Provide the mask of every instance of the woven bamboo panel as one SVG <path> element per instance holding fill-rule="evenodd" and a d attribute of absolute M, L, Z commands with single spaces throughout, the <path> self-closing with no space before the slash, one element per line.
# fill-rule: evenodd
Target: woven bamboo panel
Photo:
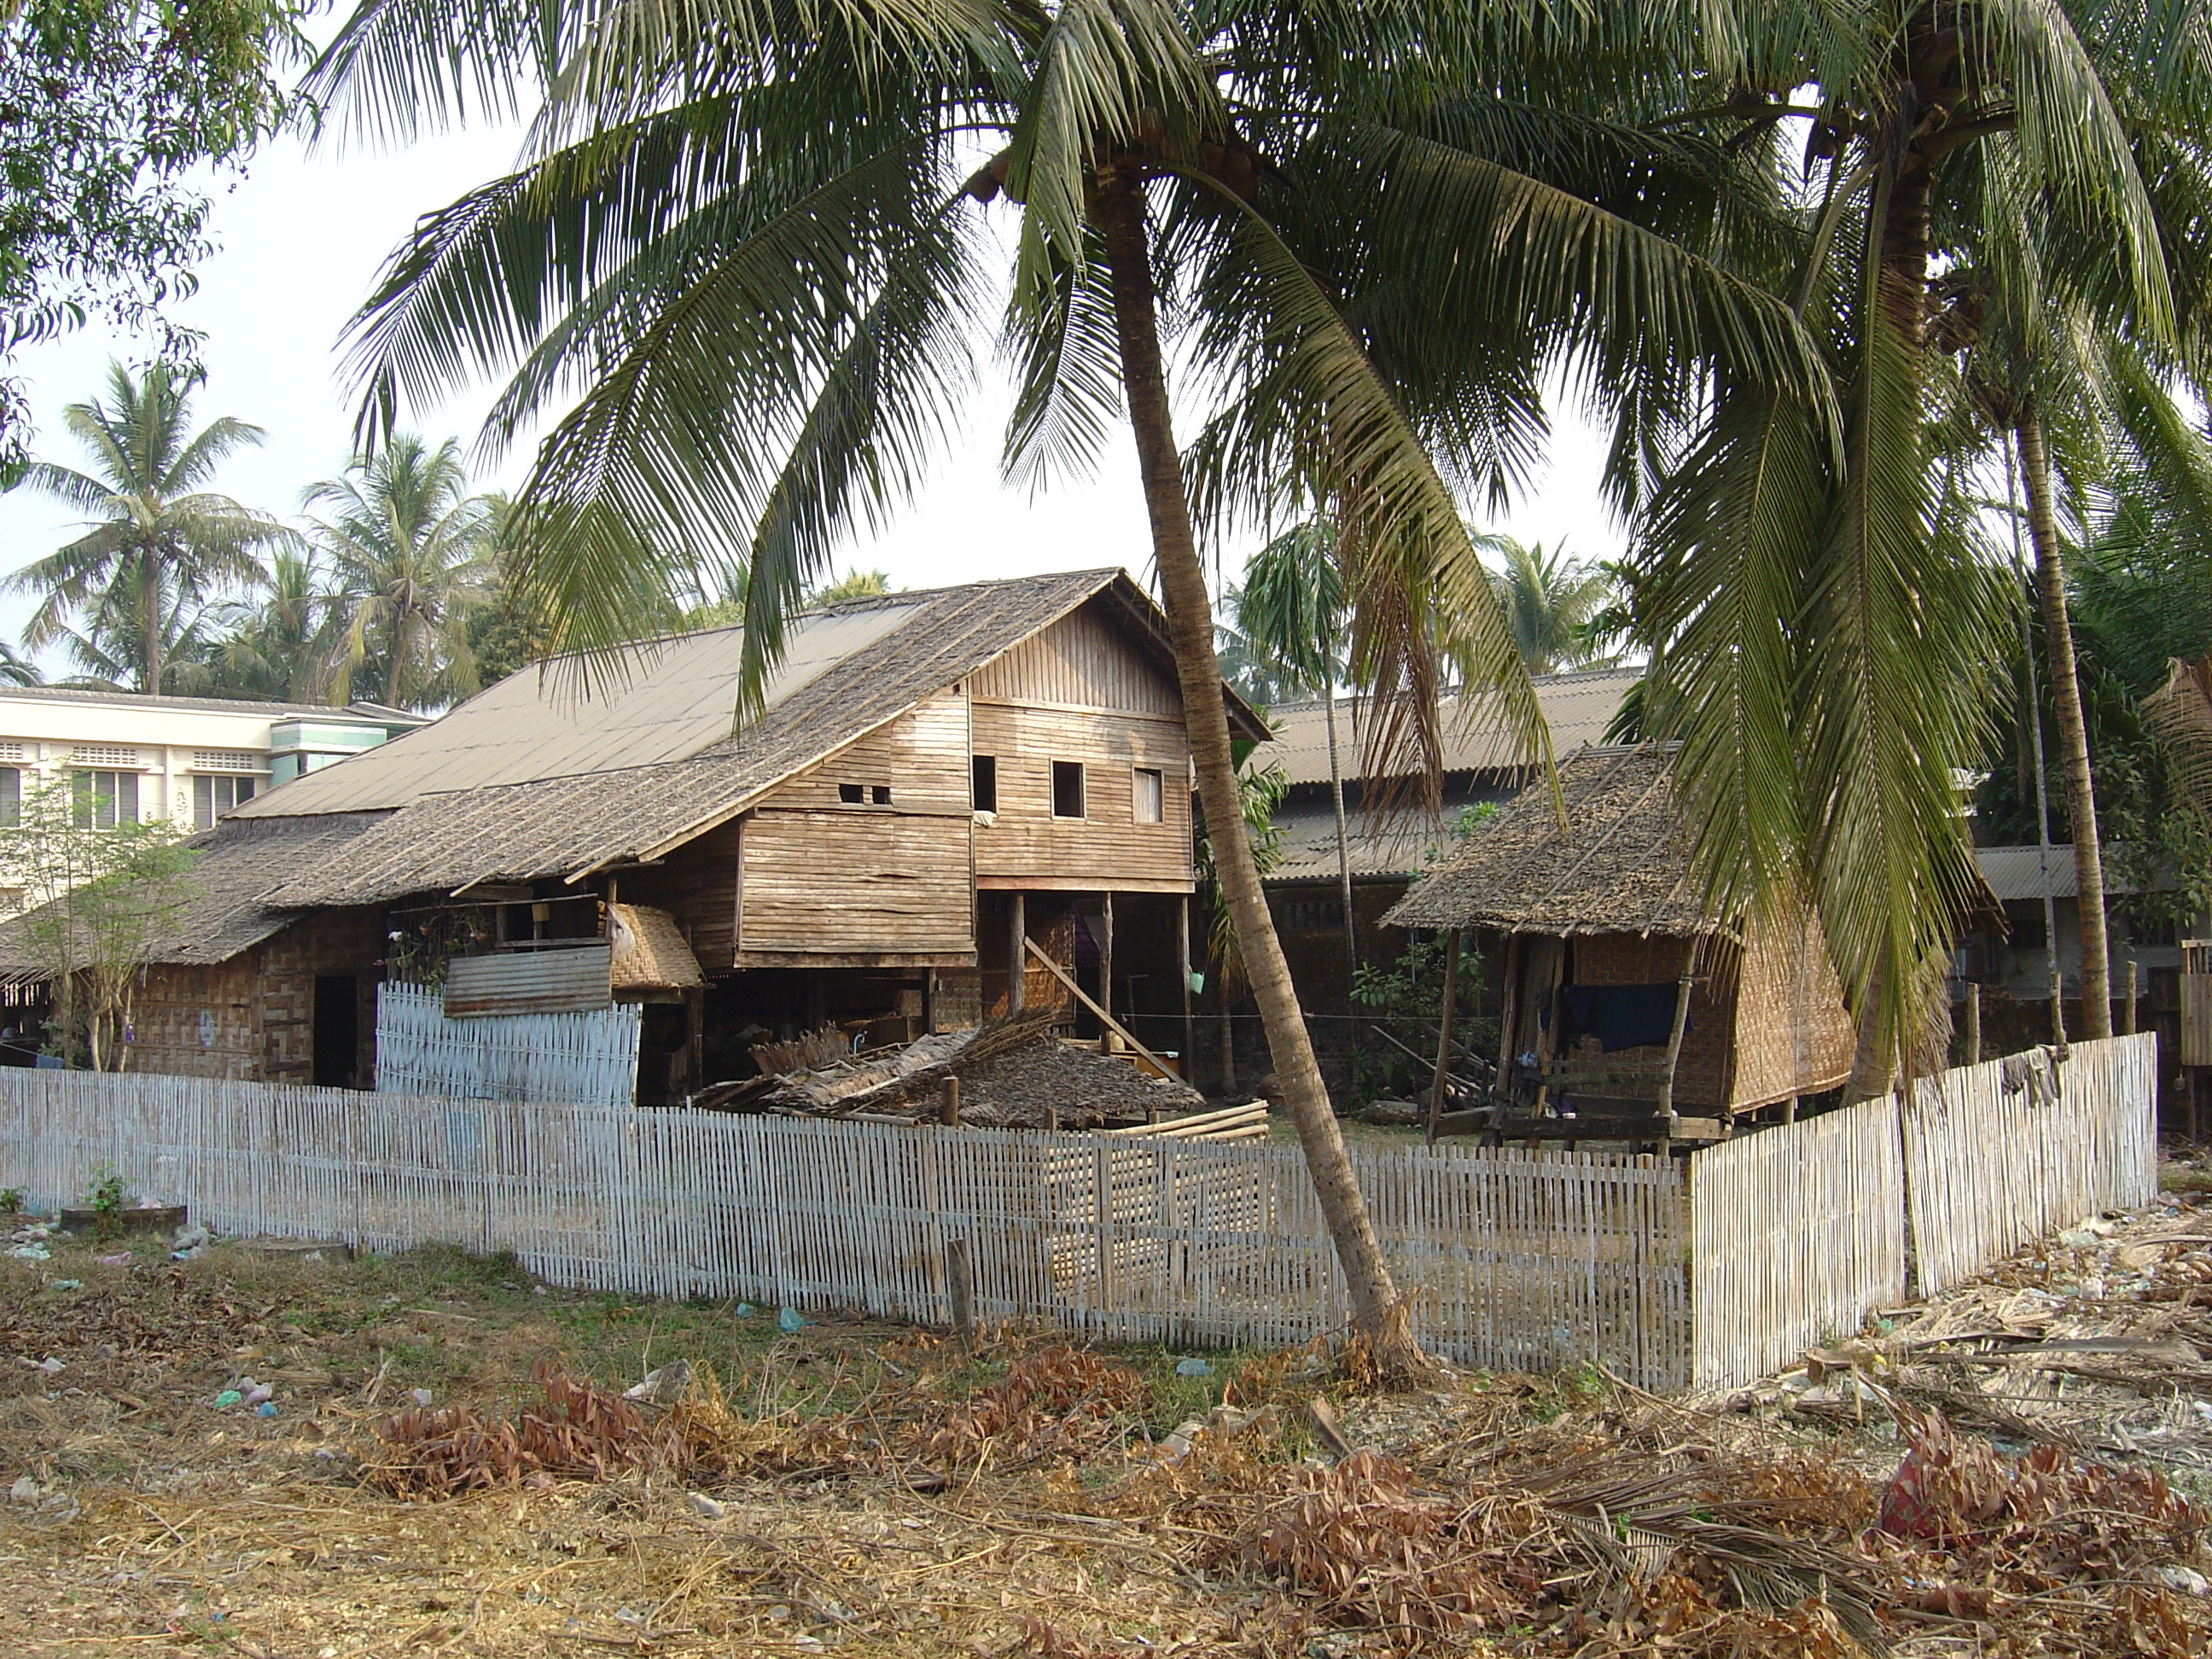
<path fill-rule="evenodd" d="M 2155 1106 L 2156 1037 L 2144 1033 L 2073 1044 L 2064 1062 L 2053 1062 L 2045 1049 L 1950 1071 L 1919 1084 L 1903 1115 L 1908 1191 L 1918 1290 L 1924 1295 L 1940 1291 L 2037 1237 L 2109 1209 L 2150 1203 L 2156 1191 Z"/>
<path fill-rule="evenodd" d="M 394 1095 L 143 1075 L 97 1075 L 0 1068 L 0 1178 L 44 1206 L 76 1196 L 109 1164 L 143 1197 L 190 1203 L 196 1217 L 221 1231 L 342 1238 L 380 1251 L 438 1241 L 484 1252 L 507 1249 L 555 1284 L 666 1297 L 740 1297 L 936 1323 L 948 1320 L 945 1242 L 967 1241 L 978 1311 L 990 1316 L 1047 1319 L 1099 1337 L 1295 1344 L 1344 1324 L 1348 1310 L 1335 1259 L 1297 1149 L 1286 1145 L 997 1132 Z M 1354 1153 L 1382 1243 L 1413 1303 L 1416 1328 L 1435 1351 L 1472 1366 L 1553 1369 L 1594 1360 L 1655 1389 L 1688 1381 L 1687 1216 L 1679 1171 L 1665 1161 L 1449 1149 Z"/>
<path fill-rule="evenodd" d="M 1701 1388 L 1736 1387 L 1793 1361 L 1804 1347 L 1850 1334 L 1871 1308 L 1900 1300 L 1905 1289 L 1903 1174 L 1895 1100 L 1887 1097 L 1788 1126 L 1770 1128 L 1703 1150 L 1692 1158 L 1691 1207 L 1695 1382 Z"/>

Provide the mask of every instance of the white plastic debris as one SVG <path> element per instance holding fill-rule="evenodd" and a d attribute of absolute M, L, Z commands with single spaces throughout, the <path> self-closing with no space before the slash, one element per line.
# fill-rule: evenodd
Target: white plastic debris
<path fill-rule="evenodd" d="M 637 1384 L 625 1390 L 623 1397 L 629 1401 L 648 1403 L 665 1403 L 679 1397 L 688 1385 L 690 1373 L 688 1361 L 678 1360 L 651 1371 Z"/>
<path fill-rule="evenodd" d="M 727 1504 L 704 1494 L 694 1492 L 686 1493 L 686 1501 L 693 1510 L 704 1518 L 714 1521 L 726 1519 L 729 1511 Z"/>

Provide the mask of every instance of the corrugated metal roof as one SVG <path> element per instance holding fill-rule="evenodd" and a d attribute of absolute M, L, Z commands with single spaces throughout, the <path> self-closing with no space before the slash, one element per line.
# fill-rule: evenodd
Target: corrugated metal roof
<path fill-rule="evenodd" d="M 422 726 L 429 717 L 374 704 L 334 705 L 265 702 L 252 700 L 164 696 L 157 697 L 141 693 L 62 686 L 25 687 L 0 685 L 0 702 L 54 700 L 110 707 L 185 712 L 235 713 L 265 715 L 271 720 L 295 717 L 385 725 Z"/>
<path fill-rule="evenodd" d="M 2046 891 L 2046 856 L 2048 890 L 2053 898 L 2073 899 L 2079 896 L 2073 844 L 2053 844 L 2046 855 L 2036 846 L 1992 846 L 1975 848 L 1976 861 L 1992 894 L 2001 902 L 2040 901 Z M 2122 842 L 2104 847 L 2102 862 L 2107 896 L 2122 896 L 2142 890 L 2122 872 L 2129 862 L 2129 848 Z M 2151 884 L 2152 891 L 2171 891 L 2177 883 L 2173 871 L 2162 869 Z"/>
<path fill-rule="evenodd" d="M 238 811 L 237 817 L 276 817 L 399 808 L 436 793 L 575 776 L 686 759 L 731 738 L 735 713 L 744 630 L 734 626 L 654 641 L 634 648 L 587 678 L 578 659 L 565 659 L 512 674 L 425 727 L 261 796 Z M 913 618 L 933 596 L 894 596 L 867 608 L 825 611 L 800 618 L 791 632 L 790 648 L 765 688 L 766 706 L 772 710 L 798 695 L 830 668 Z"/>
<path fill-rule="evenodd" d="M 455 957 L 447 963 L 442 1009 L 448 1018 L 593 1011 L 611 1006 L 611 946 L 605 940 L 576 945 Z"/>
<path fill-rule="evenodd" d="M 1564 756 L 1587 744 L 1600 743 L 1630 689 L 1643 678 L 1641 668 L 1624 668 L 1539 677 L 1532 682 L 1551 732 L 1554 755 Z M 1505 769 L 1522 764 L 1522 757 L 1509 732 L 1482 699 L 1443 698 L 1440 711 L 1444 726 L 1443 769 L 1448 772 Z M 1266 712 L 1275 738 L 1258 750 L 1259 763 L 1279 763 L 1295 784 L 1326 783 L 1329 777 L 1326 710 L 1321 700 L 1274 706 Z M 1337 700 L 1340 762 L 1347 777 L 1357 775 L 1361 754 L 1364 698 L 1342 696 Z"/>
<path fill-rule="evenodd" d="M 1401 814 L 1378 834 L 1369 830 L 1364 813 L 1355 805 L 1347 813 L 1349 863 L 1353 878 L 1407 876 L 1419 872 L 1431 860 L 1431 854 L 1456 841 L 1443 825 L 1419 814 Z M 1266 875 L 1268 881 L 1337 880 L 1340 874 L 1333 805 L 1325 802 L 1279 807 L 1273 821 L 1284 833 L 1281 861 Z M 1457 807 L 1449 807 L 1447 817 L 1456 816 Z"/>

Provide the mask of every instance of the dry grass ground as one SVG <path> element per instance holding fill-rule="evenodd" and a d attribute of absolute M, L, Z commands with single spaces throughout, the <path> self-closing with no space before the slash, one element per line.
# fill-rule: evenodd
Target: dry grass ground
<path fill-rule="evenodd" d="M 58 1248 L 50 1261 L 0 1261 L 0 1656 L 461 1656 L 841 1654 L 857 1659 L 1226 1654 L 1277 1659 L 1408 1653 L 1722 1656 L 2178 1654 L 2212 1652 L 2203 1513 L 2146 1457 L 2109 1449 L 2074 1424 L 2069 1443 L 1983 1439 L 1906 1400 L 1886 1411 L 1893 1373 L 1869 1360 L 1869 1407 L 1840 1409 L 1832 1377 L 1807 1411 L 1787 1389 L 1690 1405 L 1650 1401 L 1592 1373 L 1564 1378 L 1472 1377 L 1412 1399 L 1362 1396 L 1356 1356 L 1212 1354 L 1196 1376 L 1159 1348 L 1073 1348 L 1046 1332 L 996 1332 L 976 1352 L 908 1329 L 819 1317 L 786 1334 L 772 1310 L 637 1304 L 538 1287 L 513 1262 L 436 1251 L 349 1264 L 223 1247 L 183 1264 L 143 1245 Z M 2181 1282 L 2209 1248 L 2170 1210 L 2155 1270 Z M 670 1404 L 629 1405 L 617 1391 L 679 1358 L 693 1377 Z M 2003 1289 L 2081 1273 L 2078 1249 L 2012 1263 Z M 248 1376 L 275 1388 L 271 1417 L 211 1402 Z"/>

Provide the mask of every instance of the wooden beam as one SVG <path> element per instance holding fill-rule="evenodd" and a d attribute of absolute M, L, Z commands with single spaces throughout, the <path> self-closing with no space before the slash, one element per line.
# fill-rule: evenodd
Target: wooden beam
<path fill-rule="evenodd" d="M 1982 1057 L 1982 1024 L 1981 988 L 1978 982 L 1969 981 L 1966 988 L 1965 1034 L 1965 1064 L 1970 1066 L 1980 1063 Z"/>
<path fill-rule="evenodd" d="M 1440 1012 L 1440 1033 L 1435 1063 L 1426 1128 L 1426 1141 L 1431 1145 L 1435 1144 L 1447 1087 L 1460 963 L 1462 934 L 1456 927 L 1447 932 L 1442 1006 Z"/>
<path fill-rule="evenodd" d="M 1679 1060 L 1694 981 L 1691 974 L 1685 972 L 1678 981 L 1676 999 L 1667 1053 L 1666 1067 L 1661 1087 L 1657 1114 L 1669 1123 L 1669 1135 L 1672 1139 L 1680 1119 L 1674 1109 L 1673 1098 Z"/>
<path fill-rule="evenodd" d="M 1110 889 L 1102 894 L 1100 918 L 1100 1002 L 1109 1012 L 1109 1019 L 1113 1000 L 1115 940 L 1115 918 L 1114 895 Z"/>
<path fill-rule="evenodd" d="M 2122 1030 L 2123 1035 L 2135 1035 L 2137 1030 L 2139 983 L 2137 962 L 2131 956 L 2128 961 Z"/>
<path fill-rule="evenodd" d="M 1024 895 L 1018 891 L 1012 895 L 1009 939 L 1009 981 L 1007 994 L 1007 1011 L 1010 1015 L 1020 1012 L 1025 1005 L 1024 950 L 1027 944 Z"/>
<path fill-rule="evenodd" d="M 978 873 L 974 879 L 978 890 L 1087 893 L 1099 891 L 1100 874 L 1067 876 L 1043 873 Z M 1126 894 L 1135 893 L 1188 895 L 1195 891 L 1195 884 L 1189 880 L 1170 878 L 1110 875 L 1115 890 Z"/>
<path fill-rule="evenodd" d="M 1190 932 L 1191 906 L 1189 895 L 1186 894 L 1180 898 L 1177 934 L 1178 969 L 1182 1021 L 1182 1078 L 1194 1088 L 1194 1020 Z"/>
<path fill-rule="evenodd" d="M 1130 1032 L 1118 1024 L 1104 1008 L 1082 991 L 1074 980 L 1036 941 L 1024 939 L 1025 949 L 1079 1002 L 1098 1018 L 1103 1024 L 1164 1076 L 1174 1075 L 1163 1061 Z"/>

